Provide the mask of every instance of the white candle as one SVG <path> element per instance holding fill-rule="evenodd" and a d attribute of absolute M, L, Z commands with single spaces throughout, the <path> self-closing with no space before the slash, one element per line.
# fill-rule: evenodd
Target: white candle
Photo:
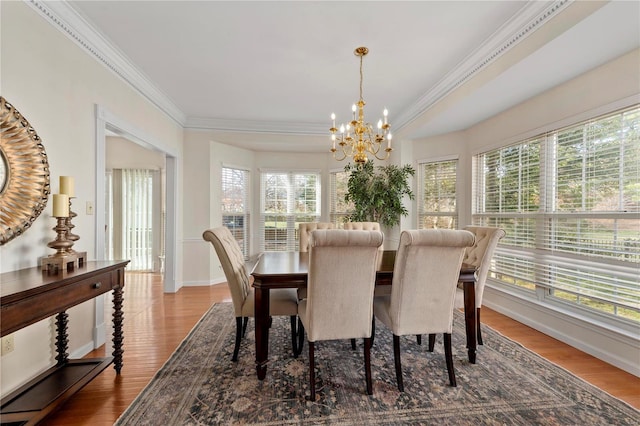
<path fill-rule="evenodd" d="M 70 176 L 60 176 L 59 181 L 60 189 L 60 193 L 66 195 L 71 198 L 75 197 L 74 182 L 74 178 Z"/>
<path fill-rule="evenodd" d="M 335 128 L 335 114 L 333 113 L 331 114 L 332 124 L 332 128 Z"/>
<path fill-rule="evenodd" d="M 53 217 L 69 217 L 69 196 L 65 194 L 53 194 Z"/>

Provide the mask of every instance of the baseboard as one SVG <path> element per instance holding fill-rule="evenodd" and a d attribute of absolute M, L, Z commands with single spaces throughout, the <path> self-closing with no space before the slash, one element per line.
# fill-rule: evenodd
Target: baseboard
<path fill-rule="evenodd" d="M 208 286 L 215 285 L 217 284 L 226 283 L 226 279 L 224 278 L 218 278 L 220 279 L 212 280 L 205 280 L 189 281 L 185 281 L 182 283 L 182 287 L 187 287 Z"/>
<path fill-rule="evenodd" d="M 71 353 L 69 354 L 69 358 L 72 359 L 77 359 L 82 358 L 89 353 L 94 350 L 93 343 L 92 341 L 91 341 L 82 346 Z"/>
<path fill-rule="evenodd" d="M 640 341 L 627 333 L 616 331 L 568 314 L 552 306 L 535 301 L 526 299 L 518 295 L 487 286 L 484 293 L 483 305 L 552 337 L 634 375 L 640 378 L 640 366 L 637 361 L 640 354 Z"/>

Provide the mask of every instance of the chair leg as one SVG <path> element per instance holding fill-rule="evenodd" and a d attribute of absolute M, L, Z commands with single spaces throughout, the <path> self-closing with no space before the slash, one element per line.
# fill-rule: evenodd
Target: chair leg
<path fill-rule="evenodd" d="M 457 386 L 455 376 L 453 361 L 452 357 L 451 334 L 447 333 L 444 333 L 444 345 L 446 362 L 448 373 L 450 384 L 453 388 Z"/>
<path fill-rule="evenodd" d="M 246 332 L 246 330 L 248 322 L 249 317 L 244 317 L 243 321 L 242 332 L 242 336 L 244 339 Z"/>
<path fill-rule="evenodd" d="M 476 315 L 477 335 L 477 342 L 479 345 L 483 345 L 481 330 L 480 321 L 480 314 L 481 308 L 477 308 L 476 311 Z"/>
<path fill-rule="evenodd" d="M 365 372 L 367 392 L 368 396 L 373 394 L 372 385 L 371 364 L 370 357 L 371 342 L 371 338 L 364 338 L 364 350 L 365 368 Z"/>
<path fill-rule="evenodd" d="M 428 350 L 429 352 L 433 352 L 434 350 L 436 335 L 434 334 L 429 334 L 428 339 Z"/>
<path fill-rule="evenodd" d="M 297 329 L 296 324 L 297 320 L 297 316 L 293 315 L 294 316 L 290 316 L 291 336 L 292 346 L 294 358 L 298 357 L 299 353 L 297 345 Z"/>
<path fill-rule="evenodd" d="M 356 340 L 355 338 L 351 338 L 353 339 L 349 339 L 351 340 L 351 344 L 352 350 L 356 350 Z"/>
<path fill-rule="evenodd" d="M 298 338 L 297 351 L 298 355 L 302 353 L 304 342 L 304 338 L 305 332 L 303 324 L 299 317 L 298 318 L 298 322 L 297 331 Z"/>
<path fill-rule="evenodd" d="M 417 336 L 416 334 L 416 340 L 418 345 L 421 345 L 422 343 L 422 335 L 418 334 Z"/>
<path fill-rule="evenodd" d="M 400 336 L 393 335 L 394 352 L 394 356 L 396 375 L 397 382 L 398 388 L 400 392 L 404 392 L 403 380 L 402 375 L 401 365 L 400 350 Z"/>
<path fill-rule="evenodd" d="M 314 342 L 308 342 L 309 348 L 309 357 L 310 373 L 309 377 L 310 383 L 310 395 L 309 399 L 312 401 L 315 401 L 315 367 L 314 346 Z"/>
<path fill-rule="evenodd" d="M 233 354 L 232 359 L 233 362 L 237 362 L 238 358 L 239 349 L 242 336 L 242 326 L 243 318 L 241 317 L 236 317 L 236 332 L 235 345 Z"/>
<path fill-rule="evenodd" d="M 375 339 L 375 329 L 376 331 L 375 322 L 375 317 L 373 317 L 372 320 L 372 326 L 371 343 L 372 347 Z"/>

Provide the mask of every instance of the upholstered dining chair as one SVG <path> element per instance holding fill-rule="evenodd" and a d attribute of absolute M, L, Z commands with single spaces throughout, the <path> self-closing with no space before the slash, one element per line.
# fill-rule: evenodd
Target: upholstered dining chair
<path fill-rule="evenodd" d="M 394 356 L 398 390 L 404 391 L 401 366 L 400 343 L 400 336 L 439 333 L 443 333 L 446 363 L 451 387 L 456 385 L 451 346 L 451 336 L 453 324 L 453 309 L 455 292 L 465 248 L 473 245 L 474 236 L 471 232 L 462 230 L 406 230 L 401 233 L 399 246 L 396 256 L 390 296 L 379 296 L 374 299 L 374 316 L 393 332 Z"/>
<path fill-rule="evenodd" d="M 236 333 L 235 344 L 232 361 L 237 362 L 241 340 L 246 331 L 248 317 L 255 317 L 254 302 L 254 290 L 251 284 L 252 278 L 248 273 L 245 266 L 244 257 L 238 244 L 228 228 L 224 226 L 203 231 L 203 239 L 210 242 L 214 247 L 221 264 L 230 290 L 236 318 Z M 270 316 L 289 316 L 291 325 L 291 336 L 294 356 L 297 357 L 299 352 L 297 348 L 297 295 L 295 289 L 278 289 L 270 291 Z"/>
<path fill-rule="evenodd" d="M 480 314 L 484 290 L 494 252 L 500 240 L 506 235 L 505 231 L 500 228 L 492 227 L 468 226 L 463 229 L 472 232 L 475 236 L 475 242 L 473 246 L 467 248 L 463 259 L 463 263 L 471 264 L 477 267 L 475 291 L 476 311 L 477 337 L 478 344 L 483 345 L 482 340 L 480 322 Z M 464 307 L 464 303 L 463 288 L 458 288 L 456 292 L 455 304 L 454 307 L 460 309 Z"/>
<path fill-rule="evenodd" d="M 383 243 L 383 234 L 378 231 L 351 232 L 344 230 L 333 230 L 317 230 L 312 232 L 310 242 L 307 298 L 299 302 L 298 308 L 299 328 L 302 333 L 306 330 L 309 348 L 310 400 L 315 401 L 315 342 L 326 340 L 364 338 L 364 357 L 367 394 L 373 394 L 370 363 L 371 334 L 373 314 L 372 305 L 376 274 L 378 247 Z"/>
<path fill-rule="evenodd" d="M 305 223 L 299 223 L 299 252 L 308 252 L 310 236 L 311 232 L 318 229 L 335 229 L 336 227 L 334 223 L 324 222 L 309 222 Z"/>
<path fill-rule="evenodd" d="M 345 222 L 343 225 L 343 229 L 348 230 L 366 230 L 381 231 L 380 223 L 376 222 Z M 390 286 L 377 286 L 374 290 L 374 295 L 377 296 L 387 295 L 390 294 L 391 290 Z M 384 247 L 382 244 L 379 248 L 380 251 L 384 251 Z M 352 345 L 355 347 L 355 344 Z"/>
<path fill-rule="evenodd" d="M 348 230 L 371 230 L 380 231 L 381 229 L 379 222 L 345 222 L 343 225 L 343 229 Z"/>
<path fill-rule="evenodd" d="M 315 230 L 330 229 L 335 229 L 336 227 L 334 223 L 324 222 L 309 222 L 305 223 L 299 223 L 299 252 L 309 252 L 309 244 L 311 232 Z M 301 288 L 297 290 L 298 297 L 300 300 L 306 298 L 307 292 L 306 288 Z"/>

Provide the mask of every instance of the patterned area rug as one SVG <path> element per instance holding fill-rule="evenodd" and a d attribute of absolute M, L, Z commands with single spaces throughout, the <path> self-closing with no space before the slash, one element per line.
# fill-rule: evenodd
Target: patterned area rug
<path fill-rule="evenodd" d="M 640 424 L 640 412 L 524 348 L 487 327 L 483 328 L 484 345 L 478 348 L 477 364 L 469 364 L 466 355 L 463 316 L 456 311 L 453 338 L 453 354 L 458 387 L 449 387 L 443 351 L 442 336 L 438 336 L 434 353 L 427 352 L 426 337 L 420 347 L 414 338 L 402 337 L 401 342 L 405 392 L 400 394 L 396 386 L 391 332 L 378 322 L 375 343 L 372 350 L 373 396 L 366 396 L 362 340 L 353 352 L 349 341 L 319 342 L 316 346 L 317 387 L 318 399 L 314 402 L 308 401 L 308 348 L 307 343 L 299 359 L 291 357 L 289 318 L 275 318 L 270 333 L 270 360 L 266 380 L 259 382 L 255 372 L 253 320 L 241 345 L 239 363 L 231 362 L 235 331 L 232 304 L 215 304 L 203 317 L 149 384 L 117 421 L 115 425 L 279 425 L 302 424 L 369 425 L 419 424 L 470 425 L 636 425 Z"/>

